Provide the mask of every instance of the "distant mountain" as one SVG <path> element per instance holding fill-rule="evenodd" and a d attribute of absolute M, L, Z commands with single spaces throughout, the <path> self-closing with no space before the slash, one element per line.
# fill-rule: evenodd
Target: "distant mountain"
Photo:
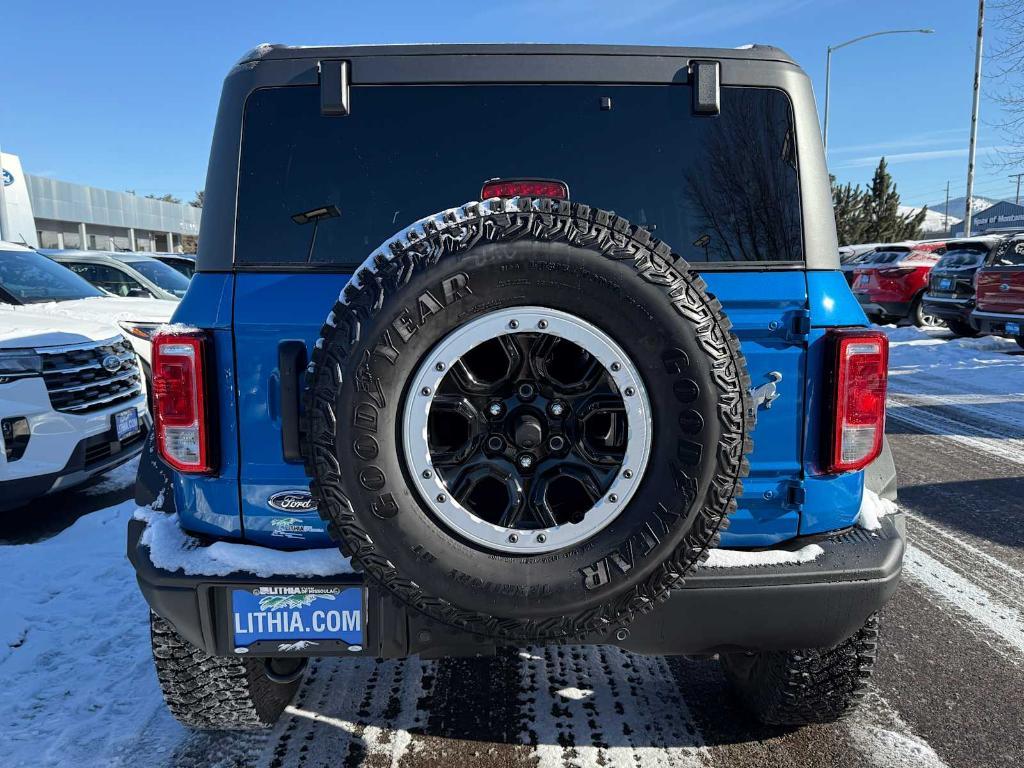
<path fill-rule="evenodd" d="M 929 209 L 922 224 L 922 231 L 924 234 L 941 233 L 948 231 L 949 227 L 961 221 L 961 219 L 950 215 L 947 221 L 942 211 Z M 911 213 L 915 213 L 921 209 L 914 207 L 900 205 L 899 210 L 900 214 Z M 978 198 L 975 198 L 977 204 Z"/>
<path fill-rule="evenodd" d="M 965 203 L 967 199 L 963 196 L 949 199 L 949 216 L 962 220 L 966 212 L 966 208 Z M 977 196 L 973 196 L 973 211 L 977 212 L 991 206 L 1000 200 Z M 938 212 L 941 214 L 945 212 L 945 199 L 927 205 L 929 210 Z"/>

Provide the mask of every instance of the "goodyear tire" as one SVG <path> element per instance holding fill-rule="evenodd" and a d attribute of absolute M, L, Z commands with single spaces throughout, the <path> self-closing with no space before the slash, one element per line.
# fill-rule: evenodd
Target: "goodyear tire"
<path fill-rule="evenodd" d="M 381 246 L 355 275 L 328 317 L 310 363 L 303 417 L 304 453 L 313 495 L 332 535 L 357 568 L 419 612 L 475 633 L 517 641 L 594 638 L 615 632 L 665 598 L 716 544 L 749 467 L 748 373 L 729 321 L 701 278 L 650 233 L 609 212 L 566 201 L 518 198 L 470 204 L 420 221 Z"/>

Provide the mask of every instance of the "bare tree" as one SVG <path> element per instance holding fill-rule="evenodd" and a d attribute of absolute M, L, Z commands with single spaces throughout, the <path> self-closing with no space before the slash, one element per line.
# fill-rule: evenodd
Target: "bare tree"
<path fill-rule="evenodd" d="M 993 123 L 1001 135 L 1006 149 L 1001 150 L 996 164 L 1004 168 L 1024 167 L 1024 0 L 997 0 L 990 3 L 992 23 L 986 28 L 993 30 L 985 44 L 989 47 L 987 79 L 991 85 L 987 96 L 1001 107 L 1002 117 Z"/>

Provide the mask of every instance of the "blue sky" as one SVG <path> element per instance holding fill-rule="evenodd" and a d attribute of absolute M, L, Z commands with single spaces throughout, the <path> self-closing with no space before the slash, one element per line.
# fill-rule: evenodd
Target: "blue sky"
<path fill-rule="evenodd" d="M 942 200 L 949 179 L 953 198 L 964 193 L 976 14 L 972 0 L 630 0 L 523 0 L 519 2 L 305 2 L 123 2 L 48 2 L 6 0 L 0 12 L 3 65 L 0 71 L 0 147 L 20 155 L 27 172 L 115 189 L 136 189 L 140 194 L 169 192 L 186 199 L 204 185 L 207 158 L 221 80 L 236 59 L 255 44 L 266 41 L 295 44 L 423 42 L 575 42 L 735 46 L 755 41 L 785 48 L 813 77 L 819 105 L 823 105 L 825 47 L 878 29 L 932 27 L 936 34 L 881 37 L 840 50 L 833 57 L 830 167 L 841 181 L 867 182 L 879 156 L 885 153 L 905 201 L 918 204 Z M 994 103 L 983 102 L 976 195 L 1011 196 L 1015 190 L 1004 170 L 985 160 L 1002 141 L 990 124 L 999 120 Z"/>

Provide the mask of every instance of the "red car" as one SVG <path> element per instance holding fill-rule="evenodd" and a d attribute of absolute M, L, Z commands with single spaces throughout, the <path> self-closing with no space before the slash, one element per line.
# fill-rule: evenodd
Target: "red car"
<path fill-rule="evenodd" d="M 1005 240 L 991 255 L 984 266 L 976 272 L 976 307 L 971 316 L 971 324 L 981 332 L 1013 338 L 1024 349 L 1024 235 L 1016 235 Z"/>
<path fill-rule="evenodd" d="M 928 285 L 928 277 L 931 270 L 946 250 L 946 241 L 928 241 L 919 243 L 903 243 L 879 246 L 870 262 L 855 270 L 852 288 L 868 318 L 875 323 L 897 322 L 908 319 L 919 327 L 940 327 L 944 325 L 941 319 L 924 311 L 922 299 Z"/>

